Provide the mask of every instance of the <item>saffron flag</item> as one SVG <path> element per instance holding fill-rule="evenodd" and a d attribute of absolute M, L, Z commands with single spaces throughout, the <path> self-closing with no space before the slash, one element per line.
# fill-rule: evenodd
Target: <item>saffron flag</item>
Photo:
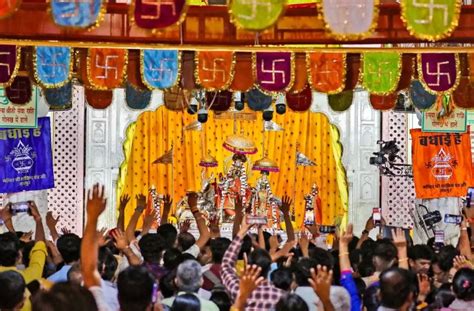
<path fill-rule="evenodd" d="M 50 121 L 49 117 L 38 118 L 38 127 L 29 129 L 0 129 L 0 193 L 10 193 L 23 191 L 49 189 L 54 187 L 54 180 L 53 163 L 51 147 L 51 140 Z"/>
<path fill-rule="evenodd" d="M 460 197 L 466 195 L 468 187 L 473 185 L 471 148 L 470 135 L 469 130 L 465 133 L 431 133 L 423 132 L 419 129 L 411 129 L 412 140 L 413 164 L 413 170 L 416 198 L 427 199 L 446 197 Z"/>

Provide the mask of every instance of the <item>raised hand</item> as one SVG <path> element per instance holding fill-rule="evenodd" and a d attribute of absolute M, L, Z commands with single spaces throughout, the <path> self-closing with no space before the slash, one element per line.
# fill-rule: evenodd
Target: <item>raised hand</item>
<path fill-rule="evenodd" d="M 198 199 L 198 194 L 195 192 L 188 192 L 187 196 L 188 204 L 191 209 L 191 210 L 193 213 L 196 209 L 197 211 Z"/>
<path fill-rule="evenodd" d="M 156 218 L 157 213 L 155 209 L 152 209 L 152 210 L 145 212 L 145 214 L 143 217 L 143 223 L 142 232 L 142 236 L 147 233 L 151 228 Z"/>
<path fill-rule="evenodd" d="M 115 246 L 121 251 L 122 251 L 129 247 L 129 243 L 124 233 L 124 232 L 119 229 L 117 229 L 111 231 L 111 234 L 115 241 L 114 242 Z"/>
<path fill-rule="evenodd" d="M 309 230 L 312 235 L 313 238 L 319 237 L 320 235 L 319 227 L 321 227 L 317 224 L 312 224 L 314 225 L 305 225 L 305 228 Z"/>
<path fill-rule="evenodd" d="M 353 225 L 349 223 L 345 231 L 343 230 L 341 231 L 339 243 L 346 246 L 349 245 L 349 244 L 353 238 Z"/>
<path fill-rule="evenodd" d="M 33 234 L 33 233 L 34 232 L 30 231 L 28 232 L 22 233 L 24 234 L 20 237 L 20 241 L 27 243 L 31 241 Z"/>
<path fill-rule="evenodd" d="M 169 211 L 171 209 L 173 201 L 171 198 L 172 197 L 168 194 L 163 197 L 163 207 L 164 211 Z"/>
<path fill-rule="evenodd" d="M 141 214 L 145 209 L 147 204 L 147 200 L 145 195 L 141 194 L 137 194 L 136 197 L 136 207 L 135 211 L 140 213 Z"/>
<path fill-rule="evenodd" d="M 326 266 L 317 265 L 317 274 L 314 268 L 310 269 L 311 277 L 308 281 L 318 297 L 320 298 L 323 303 L 330 302 L 330 290 L 332 282 L 332 277 L 333 273 L 332 270 L 328 270 Z"/>
<path fill-rule="evenodd" d="M 243 211 L 244 206 L 243 205 L 242 199 L 240 195 L 237 195 L 235 199 L 235 208 L 234 210 L 236 214 L 241 214 Z"/>
<path fill-rule="evenodd" d="M 260 276 L 261 268 L 255 265 L 247 265 L 244 270 L 241 276 L 240 281 L 239 296 L 245 297 L 244 301 L 249 297 L 254 290 L 266 279 L 262 276 Z"/>
<path fill-rule="evenodd" d="M 472 265 L 465 256 L 461 255 L 457 256 L 453 259 L 453 266 L 456 271 L 462 268 L 468 268 L 472 269 L 473 267 Z"/>
<path fill-rule="evenodd" d="M 368 233 L 369 232 L 375 228 L 375 224 L 374 223 L 373 218 L 371 215 L 367 220 L 365 225 L 365 229 Z"/>
<path fill-rule="evenodd" d="M 247 217 L 246 214 L 243 218 L 242 223 L 237 235 L 243 238 L 254 224 L 248 224 L 247 221 Z"/>
<path fill-rule="evenodd" d="M 397 248 L 405 248 L 407 247 L 407 243 L 405 235 L 404 230 L 400 228 L 390 230 L 392 231 L 393 242 L 394 244 Z"/>
<path fill-rule="evenodd" d="M 71 233 L 71 230 L 65 227 L 62 227 L 61 230 L 62 235 L 69 234 Z"/>
<path fill-rule="evenodd" d="M 428 275 L 419 273 L 421 274 L 417 274 L 418 283 L 419 287 L 419 300 L 424 301 L 430 292 L 431 290 L 431 283 L 429 278 Z"/>
<path fill-rule="evenodd" d="M 180 224 L 180 229 L 179 227 L 180 233 L 183 233 L 188 232 L 191 225 L 191 221 L 190 219 L 186 219 L 185 221 Z"/>
<path fill-rule="evenodd" d="M 125 209 L 127 205 L 130 200 L 130 196 L 127 194 L 125 194 L 121 196 L 120 201 L 119 210 L 121 211 L 125 210 Z"/>
<path fill-rule="evenodd" d="M 29 208 L 30 212 L 30 214 L 34 219 L 35 221 L 39 221 L 41 220 L 41 216 L 37 207 L 36 203 L 33 201 L 28 201 Z"/>
<path fill-rule="evenodd" d="M 106 245 L 109 239 L 107 233 L 107 228 L 104 227 L 99 231 L 96 232 L 96 235 L 99 247 L 102 247 Z"/>
<path fill-rule="evenodd" d="M 209 218 L 209 225 L 211 233 L 218 236 L 220 235 L 219 221 L 219 217 L 216 215 L 215 215 Z"/>
<path fill-rule="evenodd" d="M 281 212 L 285 215 L 289 215 L 290 211 L 290 208 L 292 203 L 292 199 L 287 195 L 286 195 L 282 197 L 282 201 L 280 207 Z"/>
<path fill-rule="evenodd" d="M 289 252 L 293 249 L 297 242 L 295 241 L 289 241 L 285 243 L 282 248 L 275 253 L 276 254 L 271 255 L 272 259 L 274 262 L 278 260 L 279 258 L 293 256 L 294 254 Z"/>
<path fill-rule="evenodd" d="M 51 231 L 52 228 L 56 228 L 57 223 L 59 222 L 60 216 L 59 216 L 56 218 L 54 218 L 52 212 L 50 211 L 48 211 L 46 215 L 46 222 L 48 229 L 49 227 Z"/>
<path fill-rule="evenodd" d="M 12 216 L 11 209 L 11 203 L 9 203 L 2 209 L 0 209 L 0 219 L 1 219 L 5 222 L 6 222 L 10 221 L 13 215 Z"/>
<path fill-rule="evenodd" d="M 304 257 L 305 257 L 308 255 L 309 245 L 309 240 L 307 235 L 304 231 L 301 235 L 298 243 Z"/>
<path fill-rule="evenodd" d="M 97 220 L 101 213 L 105 210 L 107 201 L 105 197 L 104 185 L 100 187 L 98 183 L 93 186 L 92 191 L 89 188 L 88 192 L 87 209 L 87 213 L 88 219 L 92 219 Z"/>

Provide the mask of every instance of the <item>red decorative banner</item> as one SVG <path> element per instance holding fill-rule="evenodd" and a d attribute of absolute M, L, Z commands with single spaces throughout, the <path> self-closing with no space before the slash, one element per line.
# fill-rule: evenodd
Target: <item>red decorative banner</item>
<path fill-rule="evenodd" d="M 128 54 L 127 50 L 118 49 L 98 48 L 89 49 L 87 61 L 87 75 L 90 85 L 94 88 L 101 90 L 110 90 L 122 86 L 126 71 L 127 68 Z"/>
<path fill-rule="evenodd" d="M 326 53 L 312 52 L 307 54 L 307 68 L 309 76 L 309 82 L 314 90 L 319 92 L 331 94 L 338 93 L 344 89 L 346 77 L 346 54 L 342 53 Z"/>
<path fill-rule="evenodd" d="M 256 74 L 256 80 L 259 87 L 262 91 L 273 92 L 279 92 L 288 91 L 292 87 L 294 80 L 294 54 L 290 52 L 258 52 L 254 54 L 253 64 Z"/>
<path fill-rule="evenodd" d="M 186 16 L 185 12 L 187 7 L 186 4 L 186 0 L 135 0 L 132 6 L 133 18 L 137 26 L 147 29 L 156 29 L 168 27 L 182 22 Z"/>
<path fill-rule="evenodd" d="M 20 48 L 14 45 L 0 45 L 0 87 L 5 87 L 11 84 L 17 73 L 20 65 Z"/>
<path fill-rule="evenodd" d="M 433 93 L 441 93 L 450 92 L 456 88 L 459 81 L 458 68 L 459 70 L 459 59 L 457 54 L 451 53 L 424 53 L 418 55 L 418 70 L 421 81 L 426 89 L 427 90 Z"/>
<path fill-rule="evenodd" d="M 209 51 L 202 51 L 195 54 L 196 60 L 196 71 L 195 76 L 197 83 L 201 85 L 205 89 L 210 91 L 227 89 L 232 82 L 234 74 L 234 66 L 235 60 L 233 52 Z"/>
<path fill-rule="evenodd" d="M 16 11 L 16 9 L 20 6 L 21 2 L 21 0 L 4 0 L 0 2 L 0 19 L 5 18 L 9 16 Z"/>

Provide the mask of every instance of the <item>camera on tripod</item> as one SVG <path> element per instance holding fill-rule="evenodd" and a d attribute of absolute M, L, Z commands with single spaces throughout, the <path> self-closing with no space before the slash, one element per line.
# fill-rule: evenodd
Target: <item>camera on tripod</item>
<path fill-rule="evenodd" d="M 400 150 L 396 143 L 396 140 L 388 141 L 384 141 L 380 140 L 376 142 L 381 146 L 379 152 L 374 152 L 375 157 L 370 157 L 369 161 L 370 165 L 374 165 L 379 166 L 384 164 L 388 162 L 394 162 L 398 159 L 403 160 L 397 155 Z"/>

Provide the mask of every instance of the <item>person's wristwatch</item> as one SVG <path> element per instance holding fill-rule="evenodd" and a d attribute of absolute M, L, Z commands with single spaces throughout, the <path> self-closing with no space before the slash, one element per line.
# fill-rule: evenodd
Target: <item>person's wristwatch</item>
<path fill-rule="evenodd" d="M 365 229 L 362 231 L 362 235 L 363 235 L 367 234 L 368 236 L 369 232 L 369 231 Z"/>

